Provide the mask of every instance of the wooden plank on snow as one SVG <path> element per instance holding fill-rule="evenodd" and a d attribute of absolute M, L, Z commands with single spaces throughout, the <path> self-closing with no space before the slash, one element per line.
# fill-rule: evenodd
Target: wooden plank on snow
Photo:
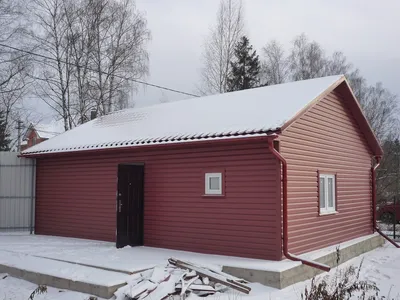
<path fill-rule="evenodd" d="M 211 271 L 211 270 L 198 266 L 196 266 L 186 262 L 171 258 L 170 257 L 169 262 L 171 264 L 181 268 L 193 271 L 196 271 L 196 273 L 202 276 L 207 277 L 213 281 L 214 281 L 249 295 L 251 288 L 233 280 L 229 278 L 229 279 L 222 275 Z"/>
<path fill-rule="evenodd" d="M 211 286 L 207 285 L 195 284 L 191 284 L 189 288 L 190 290 L 197 291 L 202 291 L 215 293 L 217 291 Z M 181 283 L 178 283 L 175 288 L 178 290 L 180 290 L 182 287 Z"/>

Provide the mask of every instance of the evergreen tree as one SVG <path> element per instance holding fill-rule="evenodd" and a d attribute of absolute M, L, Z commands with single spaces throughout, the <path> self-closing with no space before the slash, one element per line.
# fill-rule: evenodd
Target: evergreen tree
<path fill-rule="evenodd" d="M 10 135 L 7 131 L 6 125 L 7 126 L 4 112 L 0 110 L 0 151 L 8 151 L 10 150 L 9 146 L 11 142 L 10 138 L 9 140 Z"/>
<path fill-rule="evenodd" d="M 234 61 L 231 62 L 231 67 L 232 69 L 231 74 L 228 79 L 228 91 L 234 91 L 248 89 L 256 87 L 259 85 L 259 78 L 260 66 L 259 57 L 253 47 L 249 42 L 249 39 L 245 36 L 243 36 L 236 45 L 234 51 Z"/>

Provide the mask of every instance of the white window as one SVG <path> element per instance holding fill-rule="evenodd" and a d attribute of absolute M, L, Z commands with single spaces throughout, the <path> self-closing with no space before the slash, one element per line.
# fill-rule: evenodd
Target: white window
<path fill-rule="evenodd" d="M 336 211 L 336 198 L 335 175 L 320 174 L 319 177 L 319 189 L 320 213 L 322 214 L 331 213 Z"/>
<path fill-rule="evenodd" d="M 222 195 L 222 173 L 206 173 L 205 176 L 205 194 L 208 195 Z"/>

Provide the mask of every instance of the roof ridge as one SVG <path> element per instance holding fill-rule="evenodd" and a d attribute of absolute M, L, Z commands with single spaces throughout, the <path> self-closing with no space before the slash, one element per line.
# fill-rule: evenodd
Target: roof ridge
<path fill-rule="evenodd" d="M 136 107 L 128 108 L 112 112 L 106 115 L 100 116 L 103 117 L 115 114 L 126 112 L 141 110 L 149 109 L 154 107 L 161 108 L 163 106 L 175 104 L 180 104 L 183 102 L 191 101 L 195 102 L 203 100 L 212 97 L 216 97 L 221 95 L 225 95 L 233 93 L 245 93 L 257 89 L 265 89 L 280 86 L 288 85 L 297 83 L 301 83 L 320 79 L 325 78 L 338 78 L 345 77 L 345 75 L 341 74 L 339 75 L 333 75 L 315 78 L 306 79 L 304 80 L 293 81 L 265 86 L 256 87 L 251 89 L 246 89 L 242 90 L 219 93 L 197 97 L 176 100 L 174 101 L 161 103 L 154 103 L 150 105 L 140 107 Z"/>

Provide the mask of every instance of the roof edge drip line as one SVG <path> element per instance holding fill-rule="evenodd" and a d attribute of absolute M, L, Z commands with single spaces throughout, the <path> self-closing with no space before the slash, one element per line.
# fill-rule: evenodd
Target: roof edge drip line
<path fill-rule="evenodd" d="M 50 150 L 20 153 L 18 157 L 34 158 L 34 157 L 54 155 L 71 154 L 96 152 L 96 153 L 114 150 L 131 150 L 134 148 L 152 148 L 166 146 L 173 146 L 211 143 L 224 142 L 231 142 L 235 140 L 254 139 L 258 139 L 260 138 L 265 139 L 266 137 L 280 133 L 280 127 L 273 130 L 259 130 L 248 133 L 243 133 L 223 134 L 207 135 L 198 137 L 186 138 L 175 138 L 162 141 L 157 141 L 160 139 L 149 140 L 145 141 L 139 140 L 136 142 L 130 141 L 126 141 L 122 143 L 112 143 L 115 144 L 121 144 L 119 145 L 100 148 L 99 145 L 91 145 Z"/>

